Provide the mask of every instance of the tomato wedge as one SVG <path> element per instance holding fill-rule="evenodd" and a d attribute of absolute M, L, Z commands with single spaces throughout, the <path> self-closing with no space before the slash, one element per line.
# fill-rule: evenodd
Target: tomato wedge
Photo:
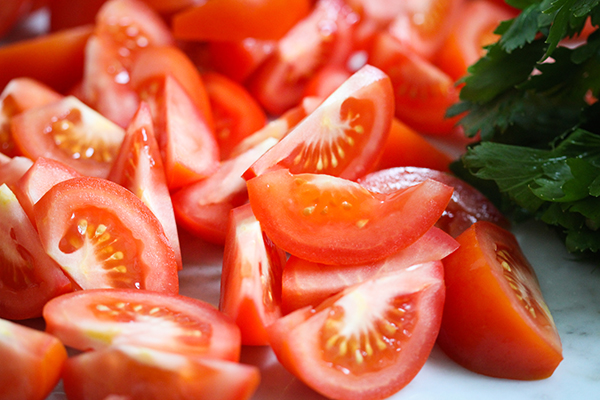
<path fill-rule="evenodd" d="M 494 204 L 475 188 L 458 178 L 448 173 L 427 168 L 409 167 L 398 167 L 374 172 L 362 178 L 358 182 L 368 190 L 379 193 L 391 193 L 422 182 L 429 178 L 445 184 L 454 188 L 452 197 L 441 217 L 435 224 L 455 238 L 475 222 L 480 220 L 492 222 L 506 229 L 510 228 L 510 223 L 494 205 Z"/>
<path fill-rule="evenodd" d="M 308 307 L 300 309 L 280 319 L 268 328 L 270 343 L 277 357 L 285 367 L 313 389 L 329 398 L 340 399 L 384 399 L 397 392 L 410 382 L 423 366 L 433 347 L 441 322 L 444 297 L 443 266 L 438 261 L 374 278 L 349 288 L 314 308 Z"/>
<path fill-rule="evenodd" d="M 231 212 L 224 252 L 219 309 L 227 315 L 231 316 L 240 328 L 242 337 L 242 345 L 268 345 L 266 327 L 281 317 L 281 273 L 286 260 L 286 254 L 278 248 L 263 234 L 260 224 L 256 219 L 249 204 L 231 210 Z"/>
<path fill-rule="evenodd" d="M 31 167 L 33 163 L 30 159 L 25 157 L 18 156 L 12 158 L 6 157 L 5 161 L 0 160 L 0 184 L 6 184 L 10 189 L 14 191 L 19 180 Z"/>
<path fill-rule="evenodd" d="M 414 243 L 394 254 L 376 262 L 360 265 L 326 265 L 307 261 L 292 255 L 287 261 L 283 270 L 282 281 L 281 308 L 285 314 L 306 306 L 316 306 L 329 297 L 341 291 L 347 287 L 364 281 L 372 277 L 397 270 L 405 269 L 415 265 L 435 261 L 440 261 L 458 248 L 458 243 L 446 233 L 437 228 L 433 227 Z"/>
<path fill-rule="evenodd" d="M 327 264 L 359 264 L 372 262 L 390 255 L 413 243 L 430 229 L 441 215 L 451 197 L 452 188 L 433 180 L 429 180 L 410 188 L 385 195 L 370 192 L 354 182 L 323 174 L 291 174 L 286 170 L 279 170 L 263 174 L 247 182 L 250 202 L 254 213 L 268 236 L 277 245 L 289 253 L 307 260 Z"/>
<path fill-rule="evenodd" d="M 391 84 L 388 77 L 378 69 L 367 65 L 354 74 L 276 145 L 255 163 L 244 175 L 247 180 L 274 168 L 287 168 L 293 173 L 317 173 L 333 175 L 352 180 L 364 175 L 376 162 L 388 135 L 393 115 L 394 102 Z"/>
<path fill-rule="evenodd" d="M 69 165 L 83 175 L 106 178 L 123 140 L 125 131 L 74 97 L 68 96 L 61 100 L 47 105 L 30 109 L 13 117 L 11 124 L 14 141 L 22 153 L 33 160 L 43 157 L 55 159 Z"/>
<path fill-rule="evenodd" d="M 0 400 L 42 400 L 48 397 L 60 379 L 62 368 L 67 358 L 67 351 L 58 339 L 46 333 L 8 321 L 0 319 L 0 358 L 2 362 L 0 366 L 0 386 L 2 390 L 0 394 Z"/>
<path fill-rule="evenodd" d="M 0 318 L 19 320 L 39 317 L 46 302 L 54 297 L 72 290 L 70 282 L 57 265 L 45 252 L 35 229 L 20 205 L 15 195 L 4 183 L 0 188 L 0 262 L 1 267 L 0 274 Z"/>
<path fill-rule="evenodd" d="M 491 223 L 483 221 L 476 223 L 456 239 L 461 247 L 444 261 L 447 292 L 442 324 L 438 341 L 439 345 L 450 358 L 471 371 L 490 376 L 511 379 L 525 380 L 542 379 L 550 376 L 562 360 L 562 348 L 559 336 L 549 310 L 546 305 L 533 269 L 522 252 L 516 238 L 509 232 Z"/>
<path fill-rule="evenodd" d="M 129 289 L 95 289 L 75 292 L 55 298 L 46 305 L 43 315 L 46 322 L 46 331 L 59 337 L 65 345 L 81 350 L 98 350 L 114 345 L 134 345 L 186 355 L 196 355 L 238 362 L 241 348 L 239 328 L 227 317 L 210 304 L 184 296 Z"/>
<path fill-rule="evenodd" d="M 118 184 L 100 178 L 80 177 L 57 183 L 42 197 L 34 207 L 36 223 L 44 249 L 82 289 L 114 287 L 142 289 L 173 293 L 178 291 L 177 265 L 174 252 L 157 218 L 138 197 Z"/>
<path fill-rule="evenodd" d="M 234 362 L 208 358 L 199 356 L 188 356 L 131 345 L 116 345 L 106 349 L 84 353 L 68 360 L 63 374 L 63 385 L 67 397 L 72 400 L 140 399 L 159 399 L 166 400 L 180 398 L 203 400 L 246 400 L 251 398 L 260 381 L 260 373 L 257 367 L 242 364 Z"/>

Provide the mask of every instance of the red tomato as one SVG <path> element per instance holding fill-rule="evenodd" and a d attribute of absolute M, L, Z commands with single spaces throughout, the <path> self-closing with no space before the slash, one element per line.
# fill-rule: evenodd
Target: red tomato
<path fill-rule="evenodd" d="M 129 127 L 118 155 L 109 174 L 108 179 L 130 190 L 146 204 L 160 222 L 175 253 L 178 268 L 182 270 L 181 250 L 175 217 L 161 157 L 154 133 L 152 118 L 149 107 L 146 103 L 142 102 Z"/>
<path fill-rule="evenodd" d="M 261 0 L 257 1 L 231 0 L 212 0 L 207 2 L 202 2 L 175 15 L 172 20 L 173 32 L 177 39 L 201 41 L 238 41 L 248 38 L 275 40 L 280 38 L 310 11 L 310 0 Z"/>
<path fill-rule="evenodd" d="M 451 196 L 452 188 L 432 180 L 405 190 L 383 195 L 370 192 L 355 182 L 323 174 L 291 174 L 285 169 L 263 174 L 247 182 L 250 202 L 253 210 L 267 235 L 277 245 L 289 253 L 307 260 L 327 264 L 363 264 L 384 258 L 410 245 L 429 230 L 441 215 Z"/>
<path fill-rule="evenodd" d="M 246 182 L 241 176 L 245 170 L 276 142 L 274 138 L 267 139 L 243 153 L 222 163 L 218 171 L 210 177 L 184 187 L 173 195 L 172 199 L 177 219 L 181 226 L 207 241 L 218 244 L 224 244 L 226 236 L 230 210 L 245 203 L 248 199 L 246 187 Z"/>
<path fill-rule="evenodd" d="M 177 265 L 174 252 L 158 220 L 139 198 L 126 189 L 112 182 L 100 178 L 80 177 L 57 183 L 34 206 L 36 225 L 45 250 L 82 289 L 99 288 L 132 288 L 174 293 L 178 291 Z"/>
<path fill-rule="evenodd" d="M 34 160 L 43 157 L 55 159 L 69 165 L 83 175 L 101 177 L 107 177 L 113 162 L 119 150 L 125 134 L 124 130 L 107 119 L 71 95 L 61 100 L 44 106 L 27 110 L 13 117 L 11 123 L 13 138 L 19 150 L 26 156 Z"/>
<path fill-rule="evenodd" d="M 553 320 L 545 303 L 534 271 L 522 252 L 513 234 L 487 222 L 478 222 L 456 239 L 462 246 L 444 261 L 447 292 L 442 324 L 438 342 L 441 348 L 454 360 L 466 368 L 478 373 L 495 377 L 524 380 L 548 378 L 562 360 L 562 346 Z"/>
<path fill-rule="evenodd" d="M 281 273 L 286 260 L 286 254 L 272 243 L 263 233 L 260 225 L 252 212 L 250 205 L 246 204 L 231 211 L 224 252 L 219 309 L 227 315 L 231 316 L 241 330 L 242 344 L 247 345 L 268 345 L 266 327 L 281 317 Z"/>
<path fill-rule="evenodd" d="M 56 296 L 71 290 L 71 284 L 55 262 L 45 253 L 37 233 L 12 191 L 5 185 L 0 185 L 0 202 L 2 206 L 0 213 L 0 262 L 2 266 L 0 274 L 0 318 L 11 319 L 27 319 L 41 316 L 42 308 L 47 301 Z"/>
<path fill-rule="evenodd" d="M 15 146 L 12 136 L 10 125 L 10 121 L 12 117 L 28 109 L 33 108 L 55 102 L 61 99 L 61 95 L 40 82 L 29 78 L 15 78 L 8 83 L 0 95 L 0 152 L 12 157 L 19 155 L 19 151 Z"/>
<path fill-rule="evenodd" d="M 169 400 L 181 399 L 212 400 L 249 400 L 258 386 L 260 379 L 260 373 L 257 367 L 242 364 L 234 362 L 208 358 L 200 356 L 188 356 L 141 347 L 128 345 L 117 345 L 101 350 L 88 352 L 69 359 L 66 363 L 63 375 L 64 390 L 70 400 L 105 400 L 116 396 L 129 399 L 156 399 Z"/>
<path fill-rule="evenodd" d="M 376 162 L 389 132 L 393 110 L 393 99 L 392 88 L 388 77 L 378 69 L 366 65 L 353 75 L 306 118 L 302 121 L 282 140 L 255 163 L 244 175 L 246 180 L 272 169 L 281 168 L 289 168 L 292 173 L 306 172 L 328 174 L 350 179 L 355 179 L 365 174 Z"/>
<path fill-rule="evenodd" d="M 48 85 L 55 90 L 62 92 L 68 90 L 82 78 L 84 61 L 84 49 L 92 30 L 92 26 L 84 26 L 13 43 L 5 46 L 0 46 L 0 87 L 4 88 L 12 79 L 26 76 L 40 81 Z"/>
<path fill-rule="evenodd" d="M 34 206 L 45 193 L 49 190 L 57 183 L 73 178 L 81 176 L 76 170 L 61 162 L 51 159 L 40 157 L 28 169 L 15 184 L 15 194 L 30 220 L 35 224 L 35 219 L 33 210 Z"/>
<path fill-rule="evenodd" d="M 508 229 L 511 224 L 487 198 L 476 189 L 465 182 L 447 173 L 426 168 L 406 167 L 398 167 L 372 173 L 359 180 L 360 184 L 370 191 L 380 193 L 391 193 L 422 182 L 428 179 L 433 179 L 454 188 L 451 199 L 436 225 L 454 237 L 458 236 L 475 222 L 481 220 L 491 222 Z"/>
<path fill-rule="evenodd" d="M 342 0 L 318 0 L 315 5 L 312 12 L 297 24 L 278 42 L 275 50 L 262 64 L 249 79 L 248 85 L 251 92 L 263 107 L 271 114 L 278 115 L 297 105 L 301 101 L 306 85 L 316 72 L 326 65 L 331 64 L 344 65 L 353 49 L 353 33 L 359 18 Z"/>
<path fill-rule="evenodd" d="M 46 330 L 60 338 L 65 345 L 81 350 L 98 350 L 114 345 L 133 345 L 186 355 L 198 355 L 232 361 L 238 361 L 241 348 L 240 330 L 229 318 L 221 313 L 213 306 L 202 301 L 178 295 L 128 289 L 94 289 L 75 292 L 55 298 L 46 305 L 43 316 L 46 322 Z"/>
<path fill-rule="evenodd" d="M 82 25 L 93 24 L 97 13 L 106 0 L 88 0 L 84 1 L 76 0 L 47 0 L 50 17 L 50 27 L 51 31 L 57 31 Z"/>
<path fill-rule="evenodd" d="M 428 168 L 443 171 L 449 171 L 449 166 L 452 161 L 450 156 L 433 145 L 429 141 L 402 122 L 396 118 L 394 118 L 388 138 L 384 146 L 383 152 L 375 168 L 377 170 L 387 169 L 392 167 L 409 166 Z"/>
<path fill-rule="evenodd" d="M 180 82 L 168 74 L 165 79 L 152 79 L 146 82 L 147 86 L 142 90 L 147 94 L 141 97 L 149 102 L 152 107 L 158 141 L 164 164 L 168 187 L 173 190 L 206 178 L 215 173 L 219 166 L 219 150 L 217 142 L 212 130 L 201 109 L 199 109 Z"/>
<path fill-rule="evenodd" d="M 256 101 L 244 87 L 223 75 L 211 71 L 202 75 L 210 102 L 210 106 L 215 122 L 215 133 L 220 151 L 221 159 L 227 159 L 236 145 L 246 137 L 259 130 L 266 124 L 267 120 L 265 113 Z"/>
<path fill-rule="evenodd" d="M 25 157 L 17 156 L 12 158 L 7 157 L 5 161 L 0 161 L 0 185 L 5 184 L 13 191 L 14 191 L 18 181 L 29 170 L 33 164 L 31 160 Z"/>
<path fill-rule="evenodd" d="M 2 38 L 13 26 L 27 11 L 31 4 L 31 0 L 4 0 L 1 8 L 0 9 L 0 38 Z"/>
<path fill-rule="evenodd" d="M 398 41 L 389 35 L 381 34 L 375 39 L 369 63 L 380 69 L 390 77 L 394 89 L 395 101 L 395 116 L 419 133 L 438 135 L 449 135 L 461 116 L 448 119 L 445 116 L 448 107 L 458 102 L 458 89 L 454 85 L 453 79 L 424 58 L 408 50 Z"/>
<path fill-rule="evenodd" d="M 309 307 L 298 310 L 280 319 L 268 328 L 269 340 L 276 355 L 283 365 L 309 386 L 329 398 L 342 399 L 382 399 L 391 396 L 410 382 L 423 366 L 433 347 L 440 325 L 444 300 L 443 269 L 440 262 L 432 262 L 418 268 L 399 271 L 374 278 L 349 288 L 313 308 Z"/>
<path fill-rule="evenodd" d="M 252 38 L 248 38 L 236 42 L 229 41 L 209 42 L 207 51 L 208 53 L 208 61 L 212 69 L 227 76 L 237 82 L 244 82 L 256 69 L 274 50 L 276 45 L 276 41 L 268 40 L 259 40 Z"/>
<path fill-rule="evenodd" d="M 493 33 L 501 21 L 509 19 L 517 15 L 515 11 L 511 11 L 508 7 L 496 4 L 488 0 L 472 0 L 465 4 L 448 37 L 440 48 L 434 59 L 435 63 L 453 79 L 457 80 L 467 74 L 467 67 L 474 63 L 485 55 L 484 47 L 497 41 L 500 36 Z"/>
<path fill-rule="evenodd" d="M 58 339 L 46 333 L 14 323 L 0 319 L 0 358 L 2 362 L 0 366 L 0 385 L 1 389 L 0 400 L 42 400 L 47 398 L 60 379 L 62 368 L 67 358 L 66 349 Z"/>
<path fill-rule="evenodd" d="M 346 68 L 340 65 L 327 65 L 315 73 L 306 85 L 303 96 L 306 97 L 315 97 L 324 99 L 328 97 L 353 74 Z"/>
<path fill-rule="evenodd" d="M 282 294 L 281 299 L 283 312 L 287 313 L 306 306 L 316 306 L 327 298 L 339 292 L 347 287 L 383 273 L 409 268 L 418 264 L 439 261 L 457 249 L 458 243 L 451 237 L 439 229 L 434 227 L 411 245 L 390 256 L 378 261 L 364 265 L 348 266 L 338 266 L 313 263 L 294 256 L 290 256 L 283 271 L 282 280 Z"/>

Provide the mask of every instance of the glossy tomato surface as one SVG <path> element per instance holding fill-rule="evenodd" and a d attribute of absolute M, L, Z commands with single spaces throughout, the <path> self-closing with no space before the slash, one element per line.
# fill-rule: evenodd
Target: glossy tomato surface
<path fill-rule="evenodd" d="M 542 379 L 550 376 L 562 360 L 562 346 L 552 317 L 545 302 L 533 268 L 523 254 L 517 241 L 511 233 L 488 222 L 478 222 L 457 238 L 461 247 L 444 261 L 447 295 L 438 343 L 451 358 L 464 367 L 481 374 L 502 378 L 525 380 Z"/>
<path fill-rule="evenodd" d="M 97 289 L 79 291 L 55 298 L 45 306 L 43 315 L 46 322 L 46 330 L 60 338 L 65 345 L 81 350 L 100 349 L 119 344 L 130 344 L 187 355 L 199 355 L 233 361 L 238 361 L 241 347 L 239 329 L 229 318 L 221 313 L 213 306 L 205 302 L 184 296 L 128 289 Z"/>
<path fill-rule="evenodd" d="M 248 181 L 248 192 L 253 211 L 268 236 L 280 247 L 289 253 L 308 260 L 328 264 L 357 264 L 375 261 L 390 255 L 413 243 L 430 229 L 442 213 L 451 196 L 452 188 L 431 179 L 406 190 L 385 194 L 378 194 L 370 192 L 355 182 L 327 175 L 317 174 L 291 174 L 285 169 L 263 174 Z"/>
<path fill-rule="evenodd" d="M 444 300 L 443 266 L 439 261 L 421 265 L 417 268 L 398 271 L 371 279 L 347 289 L 317 306 L 303 308 L 285 316 L 269 327 L 268 332 L 272 348 L 282 364 L 310 387 L 329 398 L 338 399 L 384 399 L 397 392 L 410 382 L 421 369 L 433 347 L 438 332 Z"/>
<path fill-rule="evenodd" d="M 82 289 L 101 288 L 121 288 L 144 289 L 172 293 L 178 293 L 177 265 L 174 252 L 158 219 L 138 197 L 118 184 L 100 178 L 80 177 L 57 183 L 34 206 L 36 225 L 45 250 Z"/>

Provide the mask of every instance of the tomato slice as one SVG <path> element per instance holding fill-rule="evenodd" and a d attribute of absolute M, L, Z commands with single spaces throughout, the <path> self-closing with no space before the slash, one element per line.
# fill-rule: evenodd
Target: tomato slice
<path fill-rule="evenodd" d="M 326 65 L 314 74 L 307 84 L 303 94 L 304 97 L 315 97 L 324 99 L 328 97 L 340 86 L 348 79 L 350 78 L 352 74 L 345 66 L 339 65 Z"/>
<path fill-rule="evenodd" d="M 355 179 L 365 174 L 375 163 L 382 149 L 388 134 L 393 115 L 394 102 L 391 85 L 388 77 L 378 69 L 367 65 L 354 74 L 276 145 L 255 163 L 243 176 L 248 179 L 275 168 L 287 168 L 293 173 L 322 173 L 350 179 Z"/>
<path fill-rule="evenodd" d="M 28 109 L 48 104 L 60 100 L 63 96 L 41 83 L 33 79 L 25 78 L 15 78 L 8 83 L 0 95 L 0 152 L 12 157 L 20 155 L 18 150 L 15 145 L 11 135 L 10 121 L 12 117 Z"/>
<path fill-rule="evenodd" d="M 110 180 L 128 189 L 143 201 L 159 220 L 175 253 L 178 269 L 182 269 L 181 250 L 175 217 L 162 161 L 157 142 L 155 138 L 151 113 L 148 105 L 142 102 L 126 132 L 126 135 L 108 178 Z"/>
<path fill-rule="evenodd" d="M 173 17 L 172 22 L 174 35 L 177 39 L 201 41 L 238 41 L 248 38 L 275 40 L 280 38 L 301 19 L 309 12 L 311 5 L 309 0 L 262 0 L 249 2 L 241 0 L 212 0 L 208 2 L 201 2 L 197 5 L 184 10 Z"/>
<path fill-rule="evenodd" d="M 278 248 L 263 234 L 260 224 L 256 219 L 249 204 L 231 210 L 224 252 L 219 309 L 227 315 L 231 316 L 241 330 L 242 344 L 247 345 L 268 345 L 266 327 L 281 317 L 281 273 L 286 260 L 286 254 Z"/>
<path fill-rule="evenodd" d="M 8 321 L 0 319 L 0 358 L 3 362 L 0 367 L 0 386 L 3 390 L 0 394 L 0 399 L 5 400 L 25 399 L 36 400 L 47 398 L 60 379 L 62 368 L 67 358 L 67 351 L 58 339 L 46 333 Z"/>
<path fill-rule="evenodd" d="M 263 128 L 267 121 L 265 113 L 261 107 L 245 88 L 241 85 L 223 75 L 213 72 L 209 72 L 202 75 L 210 101 L 210 106 L 215 122 L 215 133 L 219 147 L 221 159 L 227 159 L 236 145 L 248 136 Z"/>
<path fill-rule="evenodd" d="M 562 346 L 552 317 L 545 303 L 533 269 L 522 252 L 516 238 L 509 232 L 491 223 L 483 221 L 476 223 L 457 238 L 461 247 L 444 261 L 447 290 L 447 296 L 438 343 L 450 358 L 471 371 L 490 376 L 510 379 L 529 380 L 546 378 L 551 375 L 562 360 Z"/>
<path fill-rule="evenodd" d="M 69 96 L 58 102 L 35 108 L 30 109 L 13 117 L 11 123 L 14 141 L 22 153 L 33 160 L 43 157 L 56 159 L 74 168 L 83 175 L 101 177 L 107 177 L 113 162 L 119 150 L 125 134 L 124 130 L 99 114 L 74 97 Z"/>
<path fill-rule="evenodd" d="M 241 83 L 245 81 L 274 50 L 277 42 L 273 40 L 259 40 L 252 38 L 247 38 L 240 41 L 212 41 L 207 43 L 208 62 L 212 69 L 227 76 L 234 81 Z"/>
<path fill-rule="evenodd" d="M 388 34 L 380 34 L 375 38 L 369 61 L 372 65 L 380 69 L 390 77 L 394 89 L 396 117 L 420 133 L 445 136 L 451 134 L 460 117 L 446 118 L 445 116 L 447 109 L 458 101 L 458 88 L 455 87 L 453 79 L 426 59 L 408 50 L 397 40 Z"/>
<path fill-rule="evenodd" d="M 50 1 L 46 1 L 50 16 L 50 27 L 51 31 L 59 31 L 63 29 L 71 28 L 82 25 L 91 24 L 95 22 L 96 15 L 106 0 L 88 0 L 84 2 L 77 0 L 54 0 Z"/>
<path fill-rule="evenodd" d="M 451 197 L 452 188 L 433 180 L 428 180 L 417 186 L 388 194 L 378 194 L 370 192 L 355 182 L 323 174 L 291 174 L 286 170 L 278 170 L 264 174 L 247 182 L 249 198 L 253 211 L 268 236 L 277 245 L 289 253 L 307 260 L 327 264 L 359 264 L 372 262 L 390 255 L 410 245 L 429 230 L 441 215 Z"/>
<path fill-rule="evenodd" d="M 141 200 L 128 190 L 108 180 L 88 177 L 80 177 L 57 183 L 34 205 L 34 213 L 40 237 L 45 250 L 82 289 L 113 287 L 142 289 L 173 293 L 178 291 L 177 265 L 174 252 L 159 221 Z"/>
<path fill-rule="evenodd" d="M 234 208 L 243 204 L 248 200 L 246 182 L 241 176 L 248 167 L 277 142 L 275 138 L 267 138 L 262 142 L 243 153 L 222 163 L 218 171 L 210 177 L 184 187 L 173 194 L 172 199 L 178 223 L 189 231 L 209 242 L 223 245 L 225 241 L 230 211 Z"/>
<path fill-rule="evenodd" d="M 46 302 L 54 297 L 71 290 L 71 283 L 52 259 L 45 252 L 35 229 L 20 205 L 15 195 L 4 183 L 0 188 L 0 202 L 2 206 L 0 210 L 0 264 L 2 268 L 0 272 L 0 318 L 20 320 L 39 317 Z"/>
<path fill-rule="evenodd" d="M 0 88 L 4 88 L 12 79 L 26 76 L 44 83 L 61 93 L 69 89 L 83 78 L 84 50 L 86 43 L 92 32 L 92 26 L 83 26 L 33 38 L 6 45 L 0 47 Z"/>
<path fill-rule="evenodd" d="M 368 190 L 379 193 L 391 193 L 422 182 L 429 178 L 445 184 L 454 188 L 453 194 L 446 208 L 436 225 L 454 237 L 458 236 L 475 222 L 480 220 L 492 222 L 506 229 L 510 228 L 510 223 L 496 207 L 482 194 L 475 188 L 458 178 L 445 172 L 425 168 L 411 167 L 398 167 L 372 173 L 357 181 Z"/>
<path fill-rule="evenodd" d="M 13 191 L 15 190 L 17 183 L 26 172 L 30 169 L 33 164 L 31 160 L 25 157 L 18 156 L 12 158 L 6 157 L 5 161 L 0 161 L 0 184 L 5 184 Z"/>
<path fill-rule="evenodd" d="M 382 399 L 391 396 L 410 382 L 423 366 L 433 347 L 441 322 L 444 299 L 443 269 L 440 262 L 431 262 L 418 268 L 399 271 L 374 278 L 349 288 L 313 308 L 309 307 L 298 310 L 280 319 L 267 329 L 272 348 L 282 364 L 310 387 L 329 398 L 342 399 Z"/>
<path fill-rule="evenodd" d="M 25 13 L 30 5 L 31 0 L 6 0 L 3 2 L 3 6 L 0 10 L 0 38 L 2 38 Z"/>
<path fill-rule="evenodd" d="M 414 243 L 394 254 L 383 259 L 369 264 L 343 266 L 327 265 L 310 262 L 292 255 L 286 262 L 282 277 L 282 284 L 281 307 L 285 314 L 307 306 L 316 306 L 329 297 L 341 291 L 347 287 L 364 281 L 372 277 L 393 271 L 405 269 L 419 264 L 442 260 L 458 248 L 458 242 L 438 228 L 433 227 Z"/>
<path fill-rule="evenodd" d="M 134 345 L 186 355 L 197 355 L 238 362 L 241 348 L 240 330 L 229 318 L 221 313 L 213 306 L 202 301 L 179 295 L 129 289 L 95 289 L 75 292 L 55 298 L 46 305 L 43 316 L 46 322 L 46 331 L 59 337 L 65 345 L 81 350 L 97 350 L 116 345 Z"/>
<path fill-rule="evenodd" d="M 179 394 L 184 393 L 186 398 L 201 400 L 249 400 L 260 382 L 260 373 L 257 367 L 221 360 L 195 356 L 188 356 L 131 345 L 116 345 L 106 349 L 85 353 L 69 359 L 66 363 L 63 378 L 64 390 L 70 400 L 103 400 L 115 397 L 126 399 L 161 399 L 166 400 L 182 398 Z"/>

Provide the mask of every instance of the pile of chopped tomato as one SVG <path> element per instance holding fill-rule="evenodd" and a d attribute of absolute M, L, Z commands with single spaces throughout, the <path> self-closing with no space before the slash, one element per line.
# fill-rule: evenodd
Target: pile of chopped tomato
<path fill-rule="evenodd" d="M 550 376 L 562 358 L 561 343 L 531 267 L 523 256 L 505 218 L 483 195 L 447 172 L 453 156 L 430 143 L 433 136 L 459 147 L 466 143 L 444 111 L 458 99 L 455 82 L 480 55 L 498 22 L 515 14 L 511 8 L 484 0 L 387 1 L 359 0 L 208 0 L 93 0 L 7 0 L 0 11 L 0 36 L 30 10 L 45 6 L 51 19 L 49 34 L 0 46 L 0 356 L 0 388 L 0 399 L 45 399 L 61 378 L 68 399 L 168 398 L 178 392 L 194 399 L 249 399 L 260 384 L 259 369 L 239 362 L 242 346 L 270 346 L 282 365 L 315 391 L 334 399 L 384 399 L 399 391 L 418 374 L 436 342 L 458 363 L 480 374 L 513 379 L 539 379 Z M 184 268 L 179 239 L 181 228 L 224 248 L 219 309 L 203 301 L 179 295 L 179 272 Z M 44 317 L 45 333 L 7 321 Z"/>

